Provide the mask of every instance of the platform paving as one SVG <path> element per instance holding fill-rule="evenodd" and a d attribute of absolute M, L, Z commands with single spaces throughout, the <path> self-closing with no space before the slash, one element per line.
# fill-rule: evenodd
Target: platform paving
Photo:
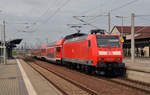
<path fill-rule="evenodd" d="M 135 58 L 135 63 L 131 63 L 131 58 L 124 58 L 124 61 L 126 65 L 127 71 L 127 77 L 130 79 L 140 81 L 147 83 L 150 83 L 150 58 Z"/>
<path fill-rule="evenodd" d="M 17 60 L 20 62 L 25 72 L 29 78 L 30 82 L 31 82 L 33 87 L 34 87 L 34 91 L 35 90 L 37 95 L 62 95 L 62 93 L 60 92 L 51 84 L 37 72 L 26 63 L 22 60 L 21 59 Z"/>
<path fill-rule="evenodd" d="M 127 69 L 130 69 L 137 70 L 150 73 L 150 58 L 139 58 L 141 57 L 137 58 L 136 56 L 134 64 L 131 63 L 131 58 L 129 57 L 126 58 L 125 57 L 123 61 L 126 65 Z"/>
<path fill-rule="evenodd" d="M 6 65 L 2 64 L 0 64 L 0 95 L 28 95 L 28 93 L 21 75 L 20 70 L 15 60 L 8 60 Z"/>
<path fill-rule="evenodd" d="M 0 95 L 62 95 L 62 93 L 60 92 L 52 85 L 37 72 L 33 69 L 27 64 L 22 60 L 20 59 L 9 59 L 5 65 L 4 64 L 0 64 Z M 26 75 L 26 77 L 23 76 Z M 32 90 L 31 88 L 32 86 Z"/>

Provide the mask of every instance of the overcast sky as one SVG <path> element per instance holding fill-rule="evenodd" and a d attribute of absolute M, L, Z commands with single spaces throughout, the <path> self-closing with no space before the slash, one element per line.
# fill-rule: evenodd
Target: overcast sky
<path fill-rule="evenodd" d="M 107 23 L 108 21 L 107 16 L 101 16 L 97 17 L 94 19 L 93 18 L 98 15 L 106 15 L 110 10 L 111 16 L 111 27 L 112 29 L 114 25 L 121 25 L 121 19 L 114 17 L 117 16 L 124 16 L 129 17 L 124 19 L 124 25 L 131 25 L 131 16 L 130 18 L 131 13 L 135 13 L 136 15 L 150 15 L 150 0 L 0 0 L 0 10 L 2 11 L 0 14 L 0 21 L 5 20 L 7 23 L 6 28 L 7 32 L 6 33 L 7 40 L 18 38 L 23 38 L 23 42 L 21 43 L 27 42 L 27 44 L 31 44 L 34 45 L 42 43 L 51 42 L 61 38 L 62 37 L 68 34 L 75 33 L 75 29 L 72 29 L 67 26 L 67 24 L 78 24 L 83 23 L 73 18 L 73 16 L 88 16 L 90 17 L 81 18 L 84 20 L 100 28 L 108 30 Z M 150 16 L 142 16 L 138 17 L 138 16 L 135 19 L 135 25 L 150 25 Z M 83 31 L 81 32 L 87 33 L 91 29 L 95 29 L 95 27 L 89 26 L 83 26 L 81 30 Z M 25 24 L 25 23 L 29 23 L 30 24 Z"/>

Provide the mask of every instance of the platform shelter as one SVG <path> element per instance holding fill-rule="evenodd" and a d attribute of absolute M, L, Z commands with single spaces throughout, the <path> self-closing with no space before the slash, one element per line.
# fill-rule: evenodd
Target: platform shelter
<path fill-rule="evenodd" d="M 6 43 L 6 58 L 12 58 L 13 57 L 12 54 L 13 48 L 17 47 L 15 46 L 21 43 L 20 42 L 23 40 L 21 39 L 15 39 L 13 40 L 8 41 L 4 42 Z M 4 53 L 3 52 L 4 47 L 0 41 L 0 58 L 2 58 Z"/>

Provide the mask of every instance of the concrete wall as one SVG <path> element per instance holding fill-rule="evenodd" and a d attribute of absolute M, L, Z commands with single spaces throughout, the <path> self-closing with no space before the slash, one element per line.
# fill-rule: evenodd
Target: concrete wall
<path fill-rule="evenodd" d="M 149 57 L 149 47 L 144 47 L 143 51 L 144 49 L 144 55 L 145 57 Z"/>

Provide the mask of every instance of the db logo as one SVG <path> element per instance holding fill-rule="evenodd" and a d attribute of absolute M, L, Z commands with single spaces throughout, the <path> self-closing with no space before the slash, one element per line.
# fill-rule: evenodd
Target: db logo
<path fill-rule="evenodd" d="M 74 51 L 74 49 L 72 49 L 72 54 Z"/>
<path fill-rule="evenodd" d="M 108 55 L 111 55 L 111 51 L 108 51 Z"/>

